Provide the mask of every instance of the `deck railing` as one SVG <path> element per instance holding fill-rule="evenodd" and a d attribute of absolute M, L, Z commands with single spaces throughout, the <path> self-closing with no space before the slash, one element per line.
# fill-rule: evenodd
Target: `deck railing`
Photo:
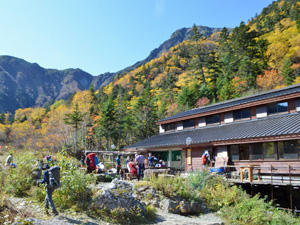
<path fill-rule="evenodd" d="M 300 166 L 290 166 L 292 165 L 283 166 L 269 165 L 271 166 L 255 165 L 252 164 L 248 165 L 229 165 L 225 167 L 226 169 L 226 173 L 232 172 L 231 171 L 232 167 L 233 168 L 240 171 L 240 181 L 243 182 L 245 178 L 244 177 L 245 171 L 247 171 L 248 177 L 248 181 L 251 182 L 255 181 L 262 182 L 270 182 L 271 184 L 286 183 L 291 185 L 294 183 L 300 184 Z M 257 176 L 255 180 L 254 178 L 255 174 Z"/>

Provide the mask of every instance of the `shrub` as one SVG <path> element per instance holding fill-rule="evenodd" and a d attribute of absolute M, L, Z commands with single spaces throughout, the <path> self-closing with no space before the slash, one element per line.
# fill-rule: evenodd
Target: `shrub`
<path fill-rule="evenodd" d="M 153 175 L 150 178 L 150 183 L 156 190 L 161 191 L 162 191 L 162 194 L 168 197 L 172 197 L 178 195 L 179 195 L 184 198 L 189 200 L 193 200 L 195 196 L 193 190 L 189 184 L 189 182 L 186 182 L 186 179 L 181 177 L 177 175 L 174 177 L 167 177 L 161 176 L 155 177 L 157 176 Z"/>
<path fill-rule="evenodd" d="M 221 216 L 225 219 L 228 224 L 245 224 L 249 225 L 280 224 L 299 224 L 299 220 L 291 215 L 288 214 L 273 207 L 271 202 L 265 202 L 264 199 L 259 198 L 259 195 L 257 195 L 252 198 L 248 198 L 244 200 L 239 202 L 231 207 L 224 207 L 220 210 L 221 212 Z"/>
<path fill-rule="evenodd" d="M 32 166 L 38 162 L 34 159 L 34 157 L 33 153 L 29 152 L 24 152 L 26 153 L 16 153 L 14 157 L 14 161 L 17 165 L 17 167 L 15 168 L 7 168 L 7 169 L 0 172 L 0 181 L 3 191 L 5 191 L 9 194 L 11 194 L 18 197 L 25 196 L 29 193 L 27 193 L 33 185 L 32 172 Z"/>
<path fill-rule="evenodd" d="M 155 207 L 151 206 L 147 206 L 146 209 L 146 213 L 143 213 L 141 209 L 132 208 L 128 210 L 129 209 L 120 208 L 116 208 L 112 210 L 106 209 L 101 209 L 93 207 L 91 209 L 93 214 L 105 221 L 114 223 L 119 224 L 136 224 L 147 223 L 152 220 L 156 217 L 156 211 Z"/>
<path fill-rule="evenodd" d="M 92 195 L 92 191 L 87 187 L 91 184 L 96 184 L 96 177 L 92 174 L 86 174 L 77 168 L 76 163 L 73 159 L 66 156 L 62 153 L 57 153 L 58 164 L 61 169 L 61 179 L 60 181 L 63 186 L 55 190 L 53 195 L 53 199 L 56 205 L 63 209 L 71 209 L 76 210 L 85 209 L 91 200 Z"/>

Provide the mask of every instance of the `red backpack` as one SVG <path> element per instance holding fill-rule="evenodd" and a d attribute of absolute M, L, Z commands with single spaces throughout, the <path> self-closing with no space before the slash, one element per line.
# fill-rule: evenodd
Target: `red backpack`
<path fill-rule="evenodd" d="M 96 154 L 95 153 L 92 153 L 88 154 L 88 157 L 90 161 L 89 167 L 93 170 L 97 169 L 96 168 L 95 162 L 95 158 Z"/>
<path fill-rule="evenodd" d="M 207 158 L 206 154 L 203 154 L 201 159 L 201 163 L 204 164 L 208 163 L 207 162 Z"/>

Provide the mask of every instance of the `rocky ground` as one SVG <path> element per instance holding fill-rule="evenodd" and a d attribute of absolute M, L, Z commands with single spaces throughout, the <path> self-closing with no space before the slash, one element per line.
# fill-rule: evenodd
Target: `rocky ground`
<path fill-rule="evenodd" d="M 31 222 L 35 225 L 65 225 L 74 224 L 95 225 L 99 225 L 110 224 L 87 215 L 84 213 L 64 212 L 55 217 L 48 216 L 43 213 L 43 208 L 38 205 L 34 202 L 19 198 L 13 198 L 12 196 L 9 200 L 11 204 L 20 212 L 24 215 L 28 215 L 26 221 Z M 189 224 L 194 225 L 198 224 L 207 225 L 212 225 L 223 224 L 216 214 L 205 208 L 202 213 L 198 216 L 185 216 L 178 214 L 169 213 L 165 210 L 157 207 L 157 215 L 155 221 L 150 221 L 146 224 L 173 225 Z M 112 186 L 121 185 L 117 183 L 102 183 L 97 185 L 97 189 L 103 189 L 109 191 Z M 16 225 L 21 223 L 13 223 Z"/>

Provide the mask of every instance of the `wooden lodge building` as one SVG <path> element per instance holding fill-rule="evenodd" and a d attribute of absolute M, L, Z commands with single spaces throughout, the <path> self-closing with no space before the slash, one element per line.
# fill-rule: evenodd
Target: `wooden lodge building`
<path fill-rule="evenodd" d="M 230 100 L 186 111 L 164 119 L 157 121 L 159 128 L 159 134 L 126 147 L 124 151 L 141 152 L 146 156 L 148 152 L 151 152 L 157 157 L 166 161 L 168 166 L 177 168 L 187 171 L 202 170 L 201 157 L 204 151 L 209 151 L 210 155 L 212 161 L 227 163 L 238 170 L 238 168 L 249 165 L 254 165 L 264 167 L 274 166 L 291 167 L 300 167 L 300 84 L 290 86 Z"/>

